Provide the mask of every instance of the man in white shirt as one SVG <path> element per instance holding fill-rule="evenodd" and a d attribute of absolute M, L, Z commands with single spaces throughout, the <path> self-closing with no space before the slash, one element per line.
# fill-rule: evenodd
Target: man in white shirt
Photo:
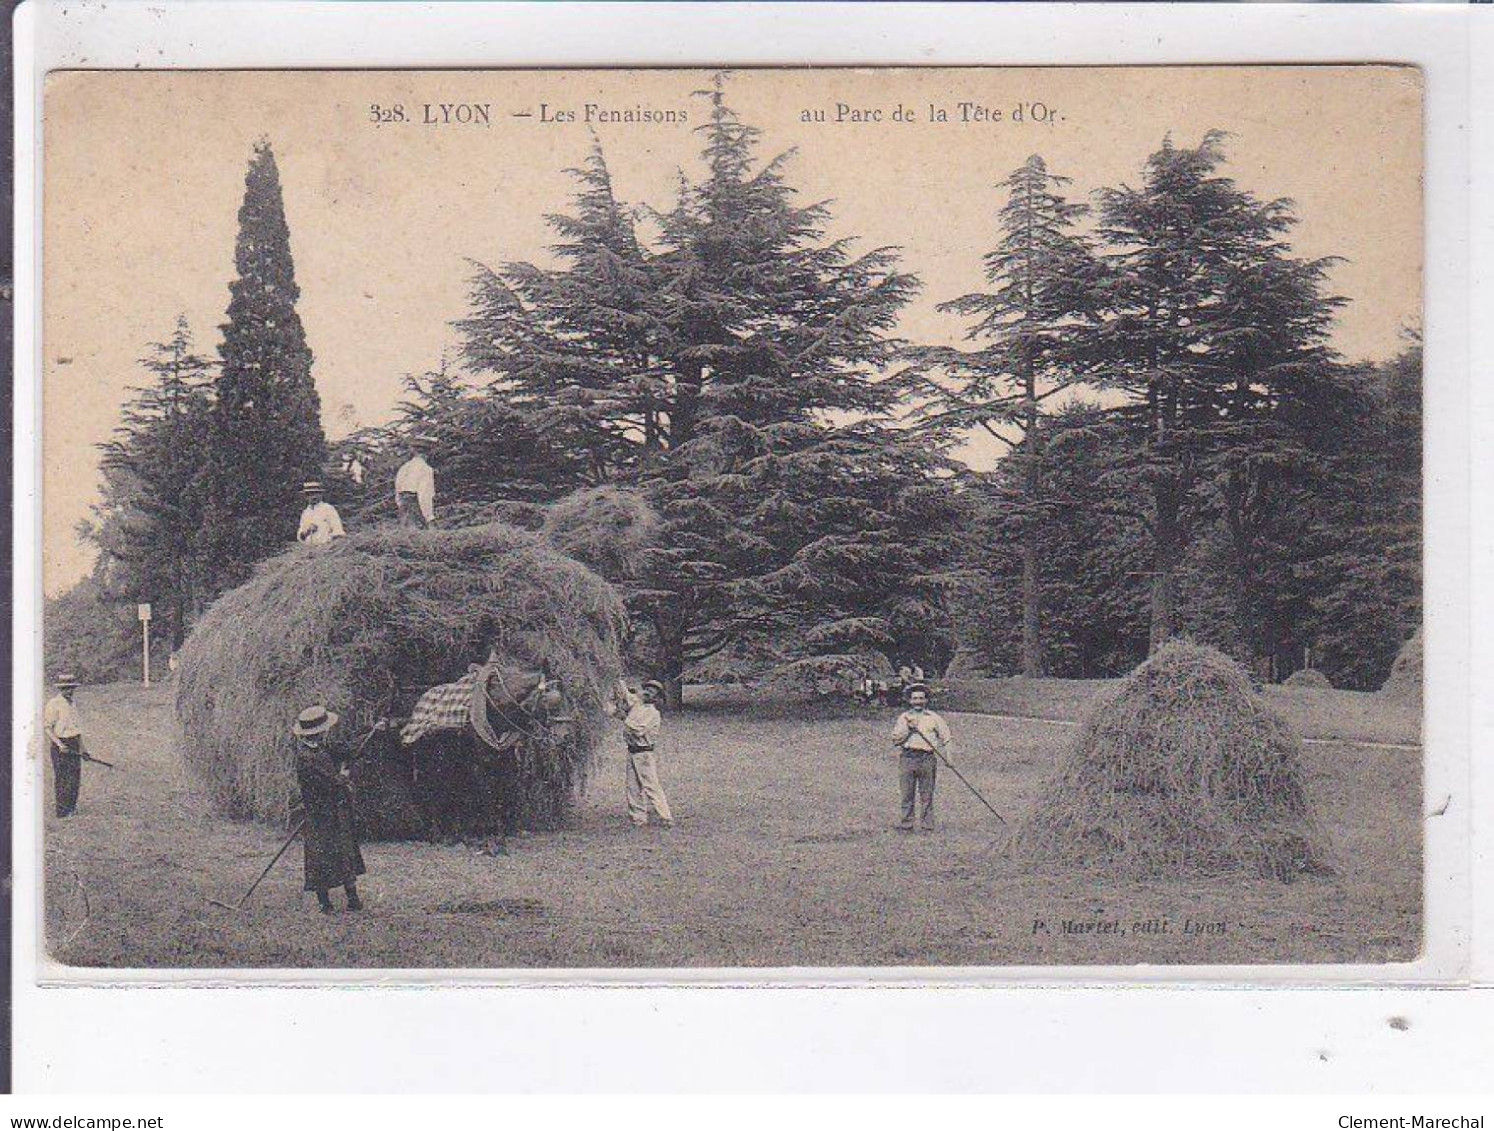
<path fill-rule="evenodd" d="M 333 506 L 325 500 L 322 484 L 318 481 L 308 481 L 303 484 L 302 492 L 306 503 L 301 515 L 298 530 L 298 540 L 303 544 L 315 546 L 324 545 L 345 535 L 339 514 Z"/>
<path fill-rule="evenodd" d="M 394 490 L 399 522 L 402 527 L 430 527 L 434 521 L 435 475 L 423 452 L 431 447 L 431 442 L 423 437 L 415 437 L 408 442 L 409 457 L 396 473 Z"/>
<path fill-rule="evenodd" d="M 46 703 L 44 710 L 44 730 L 48 738 L 53 763 L 56 814 L 60 819 L 71 815 L 76 807 L 81 786 L 82 740 L 80 721 L 73 701 L 78 682 L 69 672 L 57 677 L 58 694 Z"/>
<path fill-rule="evenodd" d="M 661 827 L 673 827 L 672 812 L 659 779 L 655 753 L 661 728 L 661 715 L 656 705 L 663 696 L 663 686 L 653 679 L 645 683 L 638 694 L 630 690 L 625 682 L 620 680 L 617 687 L 618 706 L 623 713 L 624 735 L 628 750 L 627 763 L 627 804 L 629 817 L 636 828 L 648 825 L 649 805 L 656 812 Z"/>
<path fill-rule="evenodd" d="M 898 716 L 891 740 L 900 752 L 901 819 L 896 828 L 901 831 L 913 831 L 916 795 L 922 794 L 920 822 L 924 831 L 932 832 L 934 828 L 933 802 L 938 760 L 951 758 L 952 738 L 948 725 L 938 714 L 928 709 L 928 690 L 924 684 L 913 684 L 908 690 L 909 709 Z"/>

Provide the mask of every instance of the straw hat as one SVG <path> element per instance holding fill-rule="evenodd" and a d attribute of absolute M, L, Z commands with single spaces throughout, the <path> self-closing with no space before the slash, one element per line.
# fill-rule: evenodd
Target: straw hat
<path fill-rule="evenodd" d="M 302 711 L 293 727 L 293 734 L 299 737 L 309 737 L 326 733 L 339 721 L 339 715 L 328 710 L 323 706 L 317 705 Z"/>
<path fill-rule="evenodd" d="M 77 688 L 79 685 L 77 678 L 70 672 L 64 672 L 57 675 L 55 683 L 59 690 L 67 688 Z"/>
<path fill-rule="evenodd" d="M 303 481 L 301 492 L 305 495 L 319 494 L 324 493 L 324 486 L 320 481 L 314 480 Z"/>

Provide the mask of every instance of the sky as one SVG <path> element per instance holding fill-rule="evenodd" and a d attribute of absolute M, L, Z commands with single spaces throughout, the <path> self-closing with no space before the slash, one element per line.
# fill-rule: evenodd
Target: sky
<path fill-rule="evenodd" d="M 49 75 L 43 111 L 44 591 L 56 595 L 86 573 L 94 556 L 75 531 L 98 498 L 98 444 L 109 439 L 132 388 L 147 380 L 137 361 L 186 314 L 200 353 L 215 354 L 227 301 L 245 170 L 256 140 L 269 139 L 279 165 L 306 334 L 330 438 L 390 418 L 403 377 L 457 358 L 453 321 L 465 315 L 472 263 L 549 262 L 546 214 L 566 210 L 573 185 L 566 173 L 600 140 L 621 199 L 667 208 L 681 170 L 695 174 L 709 71 L 62 72 Z M 994 242 L 999 180 L 1036 152 L 1080 200 L 1099 187 L 1138 182 L 1143 161 L 1166 137 L 1194 146 L 1208 129 L 1227 130 L 1228 174 L 1261 198 L 1291 197 L 1302 221 L 1292 240 L 1297 255 L 1343 257 L 1330 276 L 1331 290 L 1352 300 L 1339 316 L 1333 344 L 1350 360 L 1383 360 L 1401 349 L 1403 328 L 1420 325 L 1422 248 L 1422 115 L 1420 74 L 1412 68 L 1354 66 L 737 70 L 726 79 L 730 104 L 762 132 L 764 157 L 795 149 L 786 176 L 805 202 L 832 201 L 829 237 L 856 236 L 859 250 L 894 244 L 924 287 L 905 313 L 898 333 L 917 342 L 957 344 L 965 327 L 935 305 L 983 286 L 981 258 Z M 968 458 L 987 465 L 995 452 L 976 446 Z"/>

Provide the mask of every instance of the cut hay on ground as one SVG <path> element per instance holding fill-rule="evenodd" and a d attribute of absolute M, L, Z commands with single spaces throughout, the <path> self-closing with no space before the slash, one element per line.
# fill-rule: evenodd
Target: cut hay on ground
<path fill-rule="evenodd" d="M 572 722 L 522 746 L 520 820 L 531 826 L 553 825 L 583 782 L 605 727 L 604 705 L 619 671 L 618 647 L 623 625 L 622 603 L 611 586 L 584 567 L 556 552 L 538 535 L 494 524 L 448 531 L 380 527 L 316 548 L 297 547 L 261 565 L 247 584 L 219 599 L 196 628 L 180 654 L 177 712 L 185 759 L 222 809 L 232 814 L 283 822 L 294 790 L 292 723 L 300 709 L 320 702 L 343 715 L 336 739 L 351 748 L 382 717 L 407 714 L 420 694 L 431 686 L 454 681 L 494 649 L 503 660 L 532 669 L 544 664 L 563 681 Z M 357 774 L 360 819 L 368 836 L 412 836 L 421 826 L 395 756 L 374 759 Z"/>
<path fill-rule="evenodd" d="M 611 580 L 638 577 L 645 552 L 658 535 L 660 518 L 641 494 L 620 488 L 608 486 L 577 491 L 546 508 L 542 531 L 553 547 Z"/>
<path fill-rule="evenodd" d="M 1393 663 L 1389 674 L 1380 691 L 1381 695 L 1394 701 L 1418 705 L 1423 699 L 1423 633 L 1419 627 L 1401 648 Z"/>
<path fill-rule="evenodd" d="M 1311 668 L 1303 668 L 1294 672 L 1284 681 L 1283 685 L 1292 688 L 1317 689 L 1332 689 L 1332 684 L 1328 677 L 1318 670 Z"/>
<path fill-rule="evenodd" d="M 1166 645 L 1091 709 L 1058 770 L 1015 839 L 1014 852 L 1033 861 L 1091 866 L 1150 876 L 1205 874 L 1242 870 L 1286 880 L 1324 867 L 1302 785 L 1301 744 L 1285 723 L 1253 692 L 1247 674 L 1221 653 L 1185 640 Z"/>

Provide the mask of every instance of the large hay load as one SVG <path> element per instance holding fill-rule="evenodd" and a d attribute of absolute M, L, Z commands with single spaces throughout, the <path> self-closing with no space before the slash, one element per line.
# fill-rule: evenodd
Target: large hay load
<path fill-rule="evenodd" d="M 1423 632 L 1419 627 L 1414 634 L 1403 644 L 1380 691 L 1383 697 L 1399 702 L 1419 706 L 1423 696 Z"/>
<path fill-rule="evenodd" d="M 444 531 L 379 527 L 320 547 L 298 547 L 262 564 L 246 584 L 220 598 L 197 626 L 180 654 L 177 712 L 185 760 L 227 813 L 283 822 L 294 791 L 292 722 L 303 707 L 320 702 L 343 715 L 336 739 L 349 749 L 382 717 L 407 714 L 422 691 L 456 680 L 493 651 L 507 665 L 548 670 L 565 688 L 567 722 L 528 735 L 519 754 L 518 817 L 530 828 L 554 825 L 583 781 L 605 728 L 605 703 L 620 669 L 618 650 L 624 622 L 621 601 L 607 582 L 550 546 L 541 536 L 499 524 Z M 410 787 L 409 768 L 388 752 L 375 750 L 355 772 L 361 828 L 370 837 L 409 836 L 422 831 L 422 818 Z"/>
<path fill-rule="evenodd" d="M 1148 876 L 1219 873 L 1238 870 L 1289 880 L 1303 872 L 1325 870 L 1302 783 L 1301 744 L 1285 723 L 1254 692 L 1246 672 L 1217 650 L 1185 641 L 1169 642 L 1091 709 L 1059 769 L 1015 839 L 1015 852 L 1032 860 L 1108 868 Z"/>
<path fill-rule="evenodd" d="M 1322 672 L 1313 668 L 1303 668 L 1293 672 L 1283 683 L 1283 687 L 1303 689 L 1332 690 L 1332 684 L 1329 678 Z"/>

